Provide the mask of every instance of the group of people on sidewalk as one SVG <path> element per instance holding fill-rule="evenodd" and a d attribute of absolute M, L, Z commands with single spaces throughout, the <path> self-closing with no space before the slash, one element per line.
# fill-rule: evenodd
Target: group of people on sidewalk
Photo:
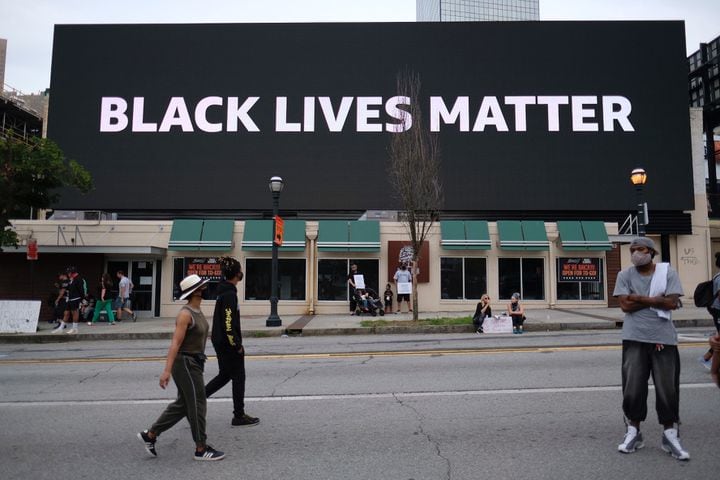
<path fill-rule="evenodd" d="M 121 320 L 123 312 L 128 313 L 134 322 L 138 318 L 130 305 L 130 299 L 133 287 L 132 283 L 122 270 L 115 272 L 118 279 L 118 296 L 113 300 L 110 292 L 114 286 L 109 273 L 103 273 L 97 286 L 95 294 L 90 293 L 86 279 L 80 275 L 76 267 L 70 266 L 63 272 L 59 273 L 55 286 L 58 294 L 53 300 L 55 328 L 50 332 L 54 334 L 58 333 L 75 334 L 79 333 L 79 324 L 82 318 L 90 327 L 98 321 L 102 311 L 106 312 L 108 324 L 115 325 L 116 318 L 113 309 L 113 303 L 117 314 L 117 320 Z M 71 328 L 67 329 L 67 323 L 71 323 Z"/>
<path fill-rule="evenodd" d="M 513 328 L 513 334 L 522 334 L 524 322 L 526 319 L 524 306 L 520 303 L 520 293 L 516 292 L 511 295 L 511 299 L 507 306 L 507 310 L 502 314 L 511 316 Z M 490 303 L 490 298 L 488 294 L 482 294 L 480 302 L 476 305 L 476 310 L 472 318 L 477 335 L 484 333 L 483 326 L 485 319 L 492 317 L 492 309 Z"/>
<path fill-rule="evenodd" d="M 233 411 L 231 426 L 251 426 L 259 424 L 259 419 L 246 414 L 244 408 L 245 382 L 245 352 L 243 348 L 237 292 L 237 285 L 244 276 L 239 261 L 232 257 L 222 257 L 220 262 L 223 281 L 218 285 L 216 302 L 213 317 L 212 332 L 200 307 L 208 279 L 203 280 L 197 275 L 190 275 L 180 282 L 180 300 L 187 300 L 187 304 L 182 307 L 176 318 L 175 329 L 167 356 L 165 367 L 159 378 L 159 386 L 165 390 L 172 376 L 178 390 L 176 400 L 169 405 L 149 428 L 136 434 L 150 456 L 157 457 L 156 445 L 159 435 L 184 418 L 188 420 L 195 445 L 194 460 L 203 461 L 223 460 L 225 453 L 214 448 L 207 443 L 206 424 L 207 399 L 228 383 L 232 381 Z M 217 356 L 219 372 L 211 381 L 204 385 L 205 346 L 209 334 Z"/>

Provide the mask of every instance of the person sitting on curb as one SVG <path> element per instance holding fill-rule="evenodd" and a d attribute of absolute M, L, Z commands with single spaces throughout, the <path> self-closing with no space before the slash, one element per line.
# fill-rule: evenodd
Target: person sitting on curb
<path fill-rule="evenodd" d="M 492 312 L 490 304 L 490 299 L 487 294 L 483 294 L 479 303 L 477 304 L 475 313 L 473 317 L 473 323 L 478 334 L 483 333 L 483 323 L 486 318 L 492 316 Z"/>
<path fill-rule="evenodd" d="M 525 319 L 524 308 L 520 302 L 520 293 L 517 292 L 512 294 L 510 303 L 508 305 L 508 314 L 512 317 L 513 329 L 514 334 L 523 334 L 523 324 Z"/>

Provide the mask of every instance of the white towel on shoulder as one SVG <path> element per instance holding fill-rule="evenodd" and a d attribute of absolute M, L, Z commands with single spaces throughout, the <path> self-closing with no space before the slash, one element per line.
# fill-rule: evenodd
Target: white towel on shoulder
<path fill-rule="evenodd" d="M 655 265 L 655 270 L 652 278 L 649 291 L 649 296 L 652 297 L 664 295 L 667 288 L 667 278 L 669 263 L 659 263 Z M 654 308 L 650 308 L 662 318 L 669 320 L 671 319 L 671 311 Z"/>

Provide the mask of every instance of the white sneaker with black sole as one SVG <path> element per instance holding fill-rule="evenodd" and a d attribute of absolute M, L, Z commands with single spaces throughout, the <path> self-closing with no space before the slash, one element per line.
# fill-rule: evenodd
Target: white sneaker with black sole
<path fill-rule="evenodd" d="M 662 436 L 661 448 L 675 458 L 679 460 L 686 461 L 690 459 L 689 453 L 683 449 L 679 441 L 678 432 L 675 428 L 665 429 Z"/>
<path fill-rule="evenodd" d="M 624 439 L 622 443 L 618 445 L 618 451 L 622 453 L 633 453 L 640 449 L 644 447 L 644 444 L 642 435 L 636 427 L 632 426 L 628 426 Z"/>

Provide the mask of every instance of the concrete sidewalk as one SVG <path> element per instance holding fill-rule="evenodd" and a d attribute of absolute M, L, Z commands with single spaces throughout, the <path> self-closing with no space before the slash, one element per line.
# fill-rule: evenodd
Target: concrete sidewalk
<path fill-rule="evenodd" d="M 368 316 L 357 317 L 348 314 L 304 316 L 294 315 L 282 316 L 282 327 L 265 327 L 266 316 L 241 316 L 243 335 L 247 337 L 267 337 L 284 335 L 333 335 L 410 333 L 473 333 L 473 325 L 454 325 L 444 326 L 418 325 L 412 322 L 412 316 L 407 313 L 374 317 Z M 46 322 L 40 322 L 37 333 L 0 334 L 0 343 L 49 343 L 75 341 L 160 339 L 171 339 L 174 327 L 174 318 L 138 318 L 137 323 L 126 320 L 111 326 L 106 323 L 99 323 L 93 326 L 81 322 L 78 334 L 51 333 L 52 326 Z M 551 309 L 527 309 L 525 327 L 526 332 L 543 331 L 604 329 L 620 328 L 623 316 L 619 308 L 579 308 L 571 309 L 555 308 Z M 686 307 L 673 312 L 673 321 L 677 327 L 713 327 L 712 319 L 704 308 Z M 420 314 L 420 318 L 463 317 L 471 316 L 473 312 L 431 312 Z M 367 320 L 389 320 L 393 325 L 364 327 L 360 322 Z"/>

